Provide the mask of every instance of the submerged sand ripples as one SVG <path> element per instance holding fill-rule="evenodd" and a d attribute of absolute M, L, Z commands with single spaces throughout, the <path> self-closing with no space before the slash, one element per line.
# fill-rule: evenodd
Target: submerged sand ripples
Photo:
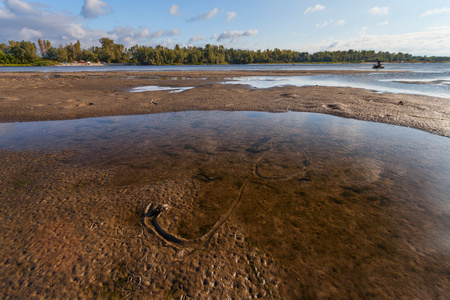
<path fill-rule="evenodd" d="M 74 121 L 65 127 L 48 127 L 40 124 L 18 131 L 32 135 L 31 141 L 24 138 L 7 139 L 7 146 L 17 149 L 0 150 L 1 248 L 0 273 L 2 297 L 91 298 L 253 298 L 349 297 L 354 298 L 438 298 L 448 293 L 448 250 L 445 233 L 449 229 L 447 199 L 450 189 L 447 179 L 449 175 L 448 142 L 445 138 L 407 129 L 313 114 L 286 114 L 199 112 L 109 119 Z M 144 211 L 150 203 L 171 206 L 156 218 L 163 231 L 155 230 L 150 210 Z M 161 232 L 169 234 L 183 242 L 166 240 Z"/>

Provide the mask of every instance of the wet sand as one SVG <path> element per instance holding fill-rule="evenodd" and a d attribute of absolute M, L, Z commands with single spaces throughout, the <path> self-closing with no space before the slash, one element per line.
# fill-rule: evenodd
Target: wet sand
<path fill-rule="evenodd" d="M 0 122 L 55 120 L 121 115 L 127 115 L 196 110 L 259 111 L 277 112 L 286 110 L 324 113 L 349 118 L 406 126 L 445 136 L 450 137 L 450 106 L 447 99 L 401 94 L 381 94 L 362 89 L 327 87 L 284 87 L 268 89 L 255 89 L 240 85 L 224 85 L 219 82 L 236 76 L 333 74 L 358 73 L 353 71 L 257 72 L 196 72 L 165 72 L 77 73 L 44 74 L 40 73 L 0 73 Z M 196 87 L 181 93 L 155 92 L 129 93 L 132 87 L 154 85 L 174 87 Z"/>
<path fill-rule="evenodd" d="M 172 154 L 176 170 L 169 172 L 156 157 L 146 156 L 152 163 L 149 169 L 140 161 L 128 161 L 126 166 L 119 163 L 113 166 L 80 160 L 75 151 L 45 152 L 0 150 L 0 227 L 1 231 L 0 294 L 2 298 L 58 298 L 233 299 L 253 298 L 274 299 L 376 298 L 381 299 L 444 299 L 450 293 L 448 244 L 439 245 L 427 234 L 432 227 L 436 232 L 448 230 L 448 214 L 420 198 L 422 181 L 409 190 L 411 183 L 400 174 L 377 181 L 377 170 L 370 161 L 360 161 L 368 169 L 350 169 L 345 157 L 331 166 L 321 165 L 319 157 L 311 166 L 315 178 L 337 178 L 337 184 L 328 186 L 317 180 L 305 181 L 300 185 L 288 180 L 282 189 L 276 184 L 254 177 L 246 190 L 246 198 L 219 229 L 205 248 L 180 247 L 159 237 L 143 219 L 144 209 L 150 204 L 169 204 L 172 208 L 160 216 L 161 226 L 186 239 L 199 237 L 226 211 L 251 172 L 252 164 L 268 145 L 263 141 L 251 146 L 247 156 L 239 160 L 241 153 L 213 157 L 215 165 L 224 165 L 225 169 L 190 170 L 182 152 Z M 192 110 L 301 111 L 325 113 L 351 118 L 407 126 L 450 137 L 450 124 L 448 99 L 406 95 L 380 94 L 360 89 L 315 87 L 290 87 L 256 90 L 245 86 L 219 84 L 223 78 L 263 74 L 252 72 L 229 73 L 225 72 L 128 73 L 0 74 L 0 122 L 72 119 L 102 116 L 129 115 Z M 180 93 L 157 92 L 129 93 L 130 88 L 146 85 L 196 87 Z M 404 185 L 406 198 L 390 199 L 373 193 L 371 189 L 391 191 Z M 296 161 L 309 159 L 300 150 L 286 149 L 299 155 Z M 262 165 L 260 173 L 270 178 L 273 170 Z M 297 172 L 306 172 L 309 167 L 305 164 Z M 199 154 L 208 153 L 207 144 Z M 225 179 L 216 181 L 217 173 Z M 299 75 L 317 72 L 294 73 Z"/>

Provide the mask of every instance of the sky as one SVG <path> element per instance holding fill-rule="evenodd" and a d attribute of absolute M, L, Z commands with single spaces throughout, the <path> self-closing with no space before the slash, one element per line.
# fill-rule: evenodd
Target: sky
<path fill-rule="evenodd" d="M 177 44 L 182 47 L 213 45 L 222 45 L 227 48 L 261 50 L 278 48 L 306 52 L 346 50 L 370 50 L 409 53 L 413 55 L 450 56 L 450 0 L 376 0 L 317 0 L 207 0 L 38 0 L 34 1 L 18 0 L 0 0 L 0 43 L 6 43 L 10 40 L 23 40 L 35 42 L 39 39 L 50 40 L 53 46 L 80 41 L 83 48 L 100 45 L 99 38 L 107 37 L 129 48 L 134 45 L 154 46 L 159 45 L 172 48 Z"/>

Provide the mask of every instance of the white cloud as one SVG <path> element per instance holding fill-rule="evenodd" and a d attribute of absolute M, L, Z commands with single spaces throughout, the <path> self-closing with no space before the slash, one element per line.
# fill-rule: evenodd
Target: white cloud
<path fill-rule="evenodd" d="M 370 50 L 409 53 L 415 55 L 426 55 L 449 56 L 450 42 L 450 36 L 448 33 L 450 30 L 450 26 L 443 26 L 441 27 L 431 28 L 425 31 L 415 32 L 403 34 L 387 35 L 370 35 L 362 34 L 358 37 L 346 40 L 328 40 L 317 44 L 305 45 L 302 46 L 302 51 L 306 50 L 310 52 L 325 51 L 325 50 L 332 51 L 353 49 L 358 50 Z"/>
<path fill-rule="evenodd" d="M 214 9 L 210 11 L 195 17 L 193 17 L 187 20 L 188 22 L 192 22 L 200 20 L 205 20 L 213 18 L 213 17 L 219 13 L 219 10 L 216 8 L 214 8 Z"/>
<path fill-rule="evenodd" d="M 318 4 L 316 6 L 307 8 L 304 13 L 304 15 L 318 11 L 324 10 L 325 8 L 325 6 Z"/>
<path fill-rule="evenodd" d="M 38 31 L 24 27 L 19 33 L 19 39 L 24 40 L 30 40 L 33 38 L 38 37 L 42 37 L 42 34 Z"/>
<path fill-rule="evenodd" d="M 235 41 L 243 37 L 252 36 L 258 34 L 258 30 L 256 29 L 250 29 L 252 30 L 244 31 L 227 31 L 222 33 L 217 39 L 218 42 L 225 40 Z"/>
<path fill-rule="evenodd" d="M 170 37 L 181 34 L 178 29 L 166 30 L 161 30 L 153 31 L 146 27 L 141 27 L 137 29 L 132 27 L 115 27 L 112 31 L 108 32 L 108 36 L 112 37 L 116 43 L 124 44 L 127 48 L 137 44 L 144 45 L 150 44 L 154 39 L 158 39 L 162 37 Z"/>
<path fill-rule="evenodd" d="M 321 24 L 317 23 L 315 26 L 318 28 L 323 28 L 329 25 L 340 26 L 345 25 L 346 23 L 346 21 L 342 19 L 337 21 L 335 21 L 331 19 L 331 20 L 325 22 Z"/>
<path fill-rule="evenodd" d="M 227 12 L 226 22 L 227 21 L 229 21 L 236 17 L 236 13 L 234 12 Z"/>
<path fill-rule="evenodd" d="M 217 34 L 213 34 L 210 38 L 211 39 L 216 40 L 218 38 Z"/>
<path fill-rule="evenodd" d="M 190 44 L 196 43 L 196 42 L 200 41 L 204 41 L 208 40 L 203 36 L 201 35 L 197 35 L 195 36 L 194 36 L 191 38 L 190 39 L 188 42 Z"/>
<path fill-rule="evenodd" d="M 370 14 L 374 15 L 378 14 L 385 15 L 389 14 L 389 7 L 379 7 L 377 6 L 372 8 L 367 12 Z"/>
<path fill-rule="evenodd" d="M 86 18 L 96 18 L 102 15 L 106 15 L 113 11 L 112 10 L 111 6 L 104 2 L 100 0 L 85 0 L 81 11 L 81 15 Z"/>
<path fill-rule="evenodd" d="M 36 11 L 33 6 L 32 7 L 29 3 L 19 0 L 5 0 L 4 3 L 6 8 L 8 8 L 12 13 L 25 14 L 35 13 Z"/>
<path fill-rule="evenodd" d="M 5 8 L 4 7 L 0 7 L 0 19 L 11 19 L 15 17 L 15 15 Z"/>
<path fill-rule="evenodd" d="M 80 24 L 72 24 L 68 25 L 67 29 L 66 29 L 69 34 L 69 36 L 75 39 L 80 40 L 86 37 L 87 33 L 86 29 Z"/>
<path fill-rule="evenodd" d="M 8 5 L 0 10 L 0 40 L 14 40 L 21 39 L 35 41 L 38 37 L 49 40 L 55 45 L 66 41 L 74 42 L 89 35 L 95 36 L 96 43 L 100 36 L 107 33 L 100 30 L 92 30 L 84 28 L 79 22 L 79 18 L 74 16 L 63 13 L 57 13 L 45 10 L 41 10 L 25 5 L 20 1 L 8 1 Z"/>
<path fill-rule="evenodd" d="M 167 48 L 173 49 L 174 48 L 176 44 L 169 38 L 168 37 L 167 41 L 160 41 L 158 44 L 163 46 Z"/>
<path fill-rule="evenodd" d="M 385 21 L 378 23 L 377 26 L 385 26 L 389 24 L 389 23 L 386 19 Z"/>
<path fill-rule="evenodd" d="M 170 14 L 176 16 L 174 15 L 179 15 L 179 6 L 174 4 L 175 5 L 171 5 L 169 9 L 169 12 Z"/>
<path fill-rule="evenodd" d="M 329 23 L 325 21 L 324 23 L 320 24 L 318 24 L 314 25 L 318 28 L 323 28 L 327 26 L 328 24 Z"/>
<path fill-rule="evenodd" d="M 450 13 L 450 7 L 443 7 L 441 8 L 436 9 L 432 10 L 429 10 L 422 14 L 420 17 L 427 17 L 432 15 L 446 13 Z"/>
<path fill-rule="evenodd" d="M 99 38 L 106 37 L 111 38 L 117 43 L 121 43 L 128 47 L 138 44 L 143 45 L 157 45 L 156 39 L 171 37 L 180 34 L 179 29 L 171 29 L 167 30 L 163 29 L 154 31 L 144 27 L 139 28 L 127 27 L 117 27 L 110 31 L 95 29 L 89 29 L 82 24 L 83 19 L 79 16 L 75 16 L 64 12 L 54 12 L 47 10 L 36 4 L 32 7 L 25 5 L 20 1 L 16 1 L 8 0 L 8 4 L 0 8 L 0 41 L 17 40 L 28 40 L 35 43 L 38 38 L 49 40 L 55 48 L 61 43 L 63 44 L 74 43 L 79 39 L 83 48 L 87 48 L 91 46 L 99 46 Z"/>

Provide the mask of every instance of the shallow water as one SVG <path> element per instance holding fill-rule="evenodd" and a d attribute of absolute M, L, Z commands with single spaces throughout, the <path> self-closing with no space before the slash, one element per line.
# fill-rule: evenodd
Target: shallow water
<path fill-rule="evenodd" d="M 376 72 L 368 74 L 330 75 L 298 76 L 270 76 L 244 77 L 234 78 L 226 82 L 229 84 L 242 84 L 249 85 L 255 88 L 269 88 L 283 86 L 321 86 L 344 87 L 361 88 L 376 91 L 380 93 L 397 93 L 421 95 L 445 98 L 450 98 L 450 70 L 444 73 L 438 72 L 406 73 L 390 73 Z"/>
<path fill-rule="evenodd" d="M 347 119 L 321 114 L 292 112 L 279 114 L 256 112 L 213 112 L 184 112 L 131 116 L 120 116 L 58 121 L 0 123 L 0 149 L 21 151 L 28 150 L 58 151 L 63 150 L 77 150 L 84 157 L 104 155 L 110 159 L 117 159 L 116 155 L 124 154 L 137 159 L 143 153 L 151 152 L 153 156 L 165 157 L 172 161 L 171 151 L 181 156 L 187 155 L 194 158 L 195 154 L 216 156 L 222 153 L 238 153 L 238 156 L 247 153 L 252 145 L 262 140 L 267 140 L 265 144 L 286 144 L 295 139 L 296 143 L 301 143 L 301 148 L 307 147 L 309 155 L 317 153 L 327 153 L 331 156 L 355 156 L 395 165 L 408 165 L 441 172 L 450 172 L 450 139 L 404 127 Z"/>
<path fill-rule="evenodd" d="M 274 149 L 283 149 L 280 157 L 291 163 L 275 160 L 272 167 L 268 162 L 267 167 L 268 176 L 277 176 L 275 169 L 295 170 L 304 159 L 296 157 L 300 149 L 306 149 L 313 163 L 318 156 L 323 164 L 332 164 L 337 161 L 347 160 L 349 167 L 359 168 L 362 173 L 375 174 L 374 179 L 362 178 L 363 181 L 377 181 L 384 172 L 385 168 L 405 168 L 406 166 L 433 173 L 436 178 L 432 180 L 443 184 L 427 187 L 431 191 L 443 190 L 438 198 L 447 200 L 450 193 L 448 180 L 441 180 L 450 178 L 450 139 L 408 128 L 341 118 L 320 114 L 291 112 L 279 114 L 254 112 L 180 112 L 138 116 L 121 116 L 72 120 L 0 124 L 0 148 L 7 150 L 41 150 L 45 151 L 76 150 L 82 159 L 89 163 L 110 165 L 119 164 L 127 164 L 128 159 L 143 164 L 150 159 L 155 165 L 147 165 L 151 168 L 161 165 L 168 166 L 174 171 L 184 164 L 186 168 L 184 176 L 191 176 L 194 169 L 200 169 L 214 165 L 214 161 L 223 155 L 232 157 L 239 161 L 243 155 L 253 155 L 257 157 L 259 152 L 249 152 L 253 145 L 260 143 L 265 144 L 266 150 L 260 152 L 278 152 Z M 420 181 L 423 171 L 404 174 L 409 178 Z M 157 179 L 163 175 L 155 173 L 152 178 Z M 199 166 L 199 161 L 206 161 L 205 166 Z M 361 161 L 371 161 L 369 165 L 361 164 Z"/>
<path fill-rule="evenodd" d="M 0 124 L 0 149 L 20 151 L 33 150 L 47 151 L 74 150 L 76 155 L 67 163 L 85 167 L 112 170 L 117 185 L 144 185 L 191 178 L 201 191 L 190 199 L 183 199 L 169 188 L 165 193 L 167 199 L 156 199 L 160 203 L 174 202 L 172 209 L 161 217 L 161 224 L 172 234 L 187 239 L 194 239 L 208 232 L 221 217 L 230 212 L 230 221 L 242 227 L 251 243 L 284 265 L 292 278 L 302 277 L 302 284 L 314 286 L 311 273 L 327 268 L 326 279 L 344 285 L 348 282 L 362 288 L 375 279 L 384 288 L 394 279 L 405 278 L 414 285 L 424 286 L 423 276 L 428 276 L 430 282 L 441 279 L 447 264 L 442 259 L 450 249 L 449 221 L 450 205 L 450 139 L 408 128 L 341 118 L 327 115 L 309 113 L 213 112 L 184 112 L 149 115 L 97 118 L 77 120 Z M 412 259 L 420 266 L 412 270 L 405 267 Z M 388 288 L 396 290 L 407 282 L 400 281 Z"/>

